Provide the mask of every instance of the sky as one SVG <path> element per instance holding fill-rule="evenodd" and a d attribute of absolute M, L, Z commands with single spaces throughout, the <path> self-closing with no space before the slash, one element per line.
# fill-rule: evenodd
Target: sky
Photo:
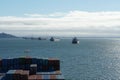
<path fill-rule="evenodd" d="M 0 32 L 4 32 L 16 35 L 17 36 L 64 36 L 71 37 L 75 36 L 82 37 L 120 37 L 120 0 L 0 0 Z"/>

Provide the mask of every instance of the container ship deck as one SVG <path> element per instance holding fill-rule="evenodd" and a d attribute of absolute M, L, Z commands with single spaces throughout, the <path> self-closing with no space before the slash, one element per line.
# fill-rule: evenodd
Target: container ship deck
<path fill-rule="evenodd" d="M 65 80 L 60 70 L 60 60 L 58 59 L 46 59 L 36 58 L 24 57 L 20 57 L 20 58 L 4 59 L 0 59 L 0 80 Z"/>

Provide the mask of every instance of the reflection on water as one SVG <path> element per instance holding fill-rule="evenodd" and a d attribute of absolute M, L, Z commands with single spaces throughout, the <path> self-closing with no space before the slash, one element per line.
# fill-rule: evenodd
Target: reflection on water
<path fill-rule="evenodd" d="M 47 40 L 40 41 L 34 40 L 0 40 L 0 57 L 3 58 L 12 57 L 16 57 L 28 55 L 36 57 L 56 57 L 60 59 L 61 61 L 61 69 L 66 79 L 75 80 L 116 80 L 120 79 L 120 39 L 82 39 L 84 38 L 80 39 L 80 44 L 75 45 L 71 44 L 71 40 L 70 39 L 66 39 L 62 40 L 59 42 L 51 42 Z M 27 49 L 31 50 L 30 51 L 29 53 L 25 53 L 23 52 Z"/>

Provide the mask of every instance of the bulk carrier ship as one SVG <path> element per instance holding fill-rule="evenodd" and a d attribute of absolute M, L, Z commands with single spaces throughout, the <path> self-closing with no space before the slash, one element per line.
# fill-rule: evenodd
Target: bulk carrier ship
<path fill-rule="evenodd" d="M 23 57 L 19 57 L 21 58 L 4 59 L 1 59 L 0 62 L 0 80 L 65 80 L 60 70 L 60 60 L 58 59 L 47 59 L 41 58 L 43 59 L 39 58 Z"/>

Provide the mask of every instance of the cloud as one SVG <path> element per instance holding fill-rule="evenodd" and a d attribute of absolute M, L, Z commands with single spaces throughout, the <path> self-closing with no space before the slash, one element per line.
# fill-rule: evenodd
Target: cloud
<path fill-rule="evenodd" d="M 25 16 L 32 17 L 44 17 L 42 18 L 49 17 L 61 17 L 65 15 L 67 13 L 55 12 L 57 13 L 49 14 L 44 15 L 46 14 L 42 15 L 44 14 L 24 14 Z"/>
<path fill-rule="evenodd" d="M 8 16 L 4 16 L 0 17 L 0 31 L 2 32 L 6 32 L 13 33 L 19 35 L 20 35 L 21 32 L 25 34 L 23 35 L 32 35 L 30 34 L 39 35 L 50 35 L 50 33 L 52 37 L 52 35 L 59 36 L 94 36 L 112 36 L 117 37 L 115 36 L 120 36 L 120 13 L 119 11 L 113 12 L 96 12 L 78 11 L 71 11 L 67 13 L 61 13 L 59 12 L 51 14 L 25 14 L 25 16 L 23 17 Z"/>

